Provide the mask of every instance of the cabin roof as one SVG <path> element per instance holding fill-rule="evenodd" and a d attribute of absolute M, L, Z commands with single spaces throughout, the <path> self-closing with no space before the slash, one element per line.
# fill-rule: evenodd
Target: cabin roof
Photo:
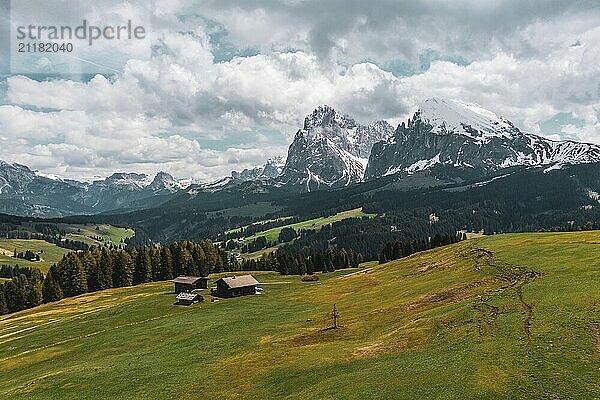
<path fill-rule="evenodd" d="M 198 296 L 198 294 L 185 292 L 181 292 L 183 293 L 179 293 L 176 297 L 177 300 L 187 300 L 191 301 L 195 300 Z"/>
<path fill-rule="evenodd" d="M 192 276 L 180 276 L 176 278 L 171 281 L 175 283 L 188 284 L 194 284 L 200 280 L 204 279 L 208 279 L 207 278 Z"/>
<path fill-rule="evenodd" d="M 251 275 L 243 275 L 241 276 L 236 276 L 221 278 L 220 280 L 224 282 L 230 289 L 251 286 L 255 286 L 260 283 Z"/>

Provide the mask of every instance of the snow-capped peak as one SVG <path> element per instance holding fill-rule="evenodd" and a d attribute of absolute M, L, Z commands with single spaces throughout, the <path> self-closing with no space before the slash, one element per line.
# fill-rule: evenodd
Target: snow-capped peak
<path fill-rule="evenodd" d="M 521 133 L 511 122 L 476 104 L 441 98 L 431 98 L 423 102 L 419 107 L 417 114 L 422 121 L 427 123 L 433 127 L 433 132 L 440 134 L 459 134 L 469 136 L 485 142 L 494 137 L 513 138 Z"/>

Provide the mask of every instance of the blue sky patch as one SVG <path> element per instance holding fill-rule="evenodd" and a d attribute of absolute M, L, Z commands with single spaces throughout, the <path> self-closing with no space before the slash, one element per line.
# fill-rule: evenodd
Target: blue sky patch
<path fill-rule="evenodd" d="M 562 131 L 562 127 L 566 125 L 573 125 L 579 128 L 583 127 L 585 122 L 583 119 L 577 118 L 570 112 L 562 112 L 557 114 L 551 118 L 544 121 L 539 122 L 538 125 L 543 133 L 549 135 L 558 135 L 562 139 L 568 139 L 575 140 L 578 138 L 572 134 L 568 134 Z"/>

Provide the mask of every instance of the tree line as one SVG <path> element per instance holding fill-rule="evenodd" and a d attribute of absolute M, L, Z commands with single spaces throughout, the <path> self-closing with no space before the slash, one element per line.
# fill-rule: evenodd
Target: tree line
<path fill-rule="evenodd" d="M 263 254 L 260 258 L 256 259 L 246 260 L 242 263 L 242 269 L 247 271 L 258 270 L 264 270 L 277 271 L 283 275 L 297 275 L 312 274 L 316 272 L 332 272 L 339 269 L 343 269 L 353 267 L 357 267 L 363 259 L 361 254 L 354 251 L 342 248 L 330 247 L 324 250 L 311 252 L 284 252 L 280 251 Z"/>
<path fill-rule="evenodd" d="M 18 311 L 64 298 L 111 288 L 130 286 L 148 282 L 168 280 L 179 275 L 193 275 L 206 276 L 210 273 L 229 271 L 237 266 L 228 259 L 226 253 L 220 251 L 210 241 L 194 242 L 175 242 L 168 246 L 154 246 L 135 249 L 112 249 L 92 247 L 89 251 L 69 252 L 57 263 L 51 266 L 46 277 L 36 268 L 5 267 L 1 269 L 3 275 L 10 275 L 11 280 L 0 286 L 0 314 Z"/>
<path fill-rule="evenodd" d="M 436 234 L 433 237 L 419 240 L 415 240 L 403 242 L 399 241 L 389 242 L 385 245 L 380 254 L 379 259 L 380 264 L 393 260 L 405 257 L 418 252 L 450 244 L 455 243 L 466 237 L 464 235 L 450 234 Z"/>

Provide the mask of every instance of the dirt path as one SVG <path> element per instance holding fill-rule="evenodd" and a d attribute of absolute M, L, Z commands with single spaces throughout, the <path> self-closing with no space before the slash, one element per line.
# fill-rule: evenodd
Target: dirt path
<path fill-rule="evenodd" d="M 493 294 L 503 294 L 506 290 L 513 289 L 517 295 L 517 298 L 523 311 L 523 331 L 527 338 L 528 342 L 532 341 L 531 327 L 533 319 L 534 307 L 525 300 L 523 292 L 523 287 L 542 275 L 539 273 L 531 270 L 525 266 L 521 266 L 511 265 L 500 260 L 495 257 L 493 252 L 480 248 L 473 248 L 463 255 L 475 262 L 475 270 L 494 276 L 507 284 Z M 476 321 L 479 334 L 482 335 L 491 329 L 495 331 L 496 316 L 500 313 L 499 308 L 494 306 L 489 303 L 490 297 L 484 299 L 480 299 L 473 303 L 473 307 L 476 311 L 475 321 Z"/>
<path fill-rule="evenodd" d="M 531 323 L 533 316 L 533 307 L 525 301 L 523 296 L 522 287 L 525 283 L 518 285 L 515 288 L 519 301 L 523 308 L 525 315 L 523 319 L 523 328 L 524 332 L 527 337 L 529 342 L 533 341 L 532 340 L 531 331 Z"/>

